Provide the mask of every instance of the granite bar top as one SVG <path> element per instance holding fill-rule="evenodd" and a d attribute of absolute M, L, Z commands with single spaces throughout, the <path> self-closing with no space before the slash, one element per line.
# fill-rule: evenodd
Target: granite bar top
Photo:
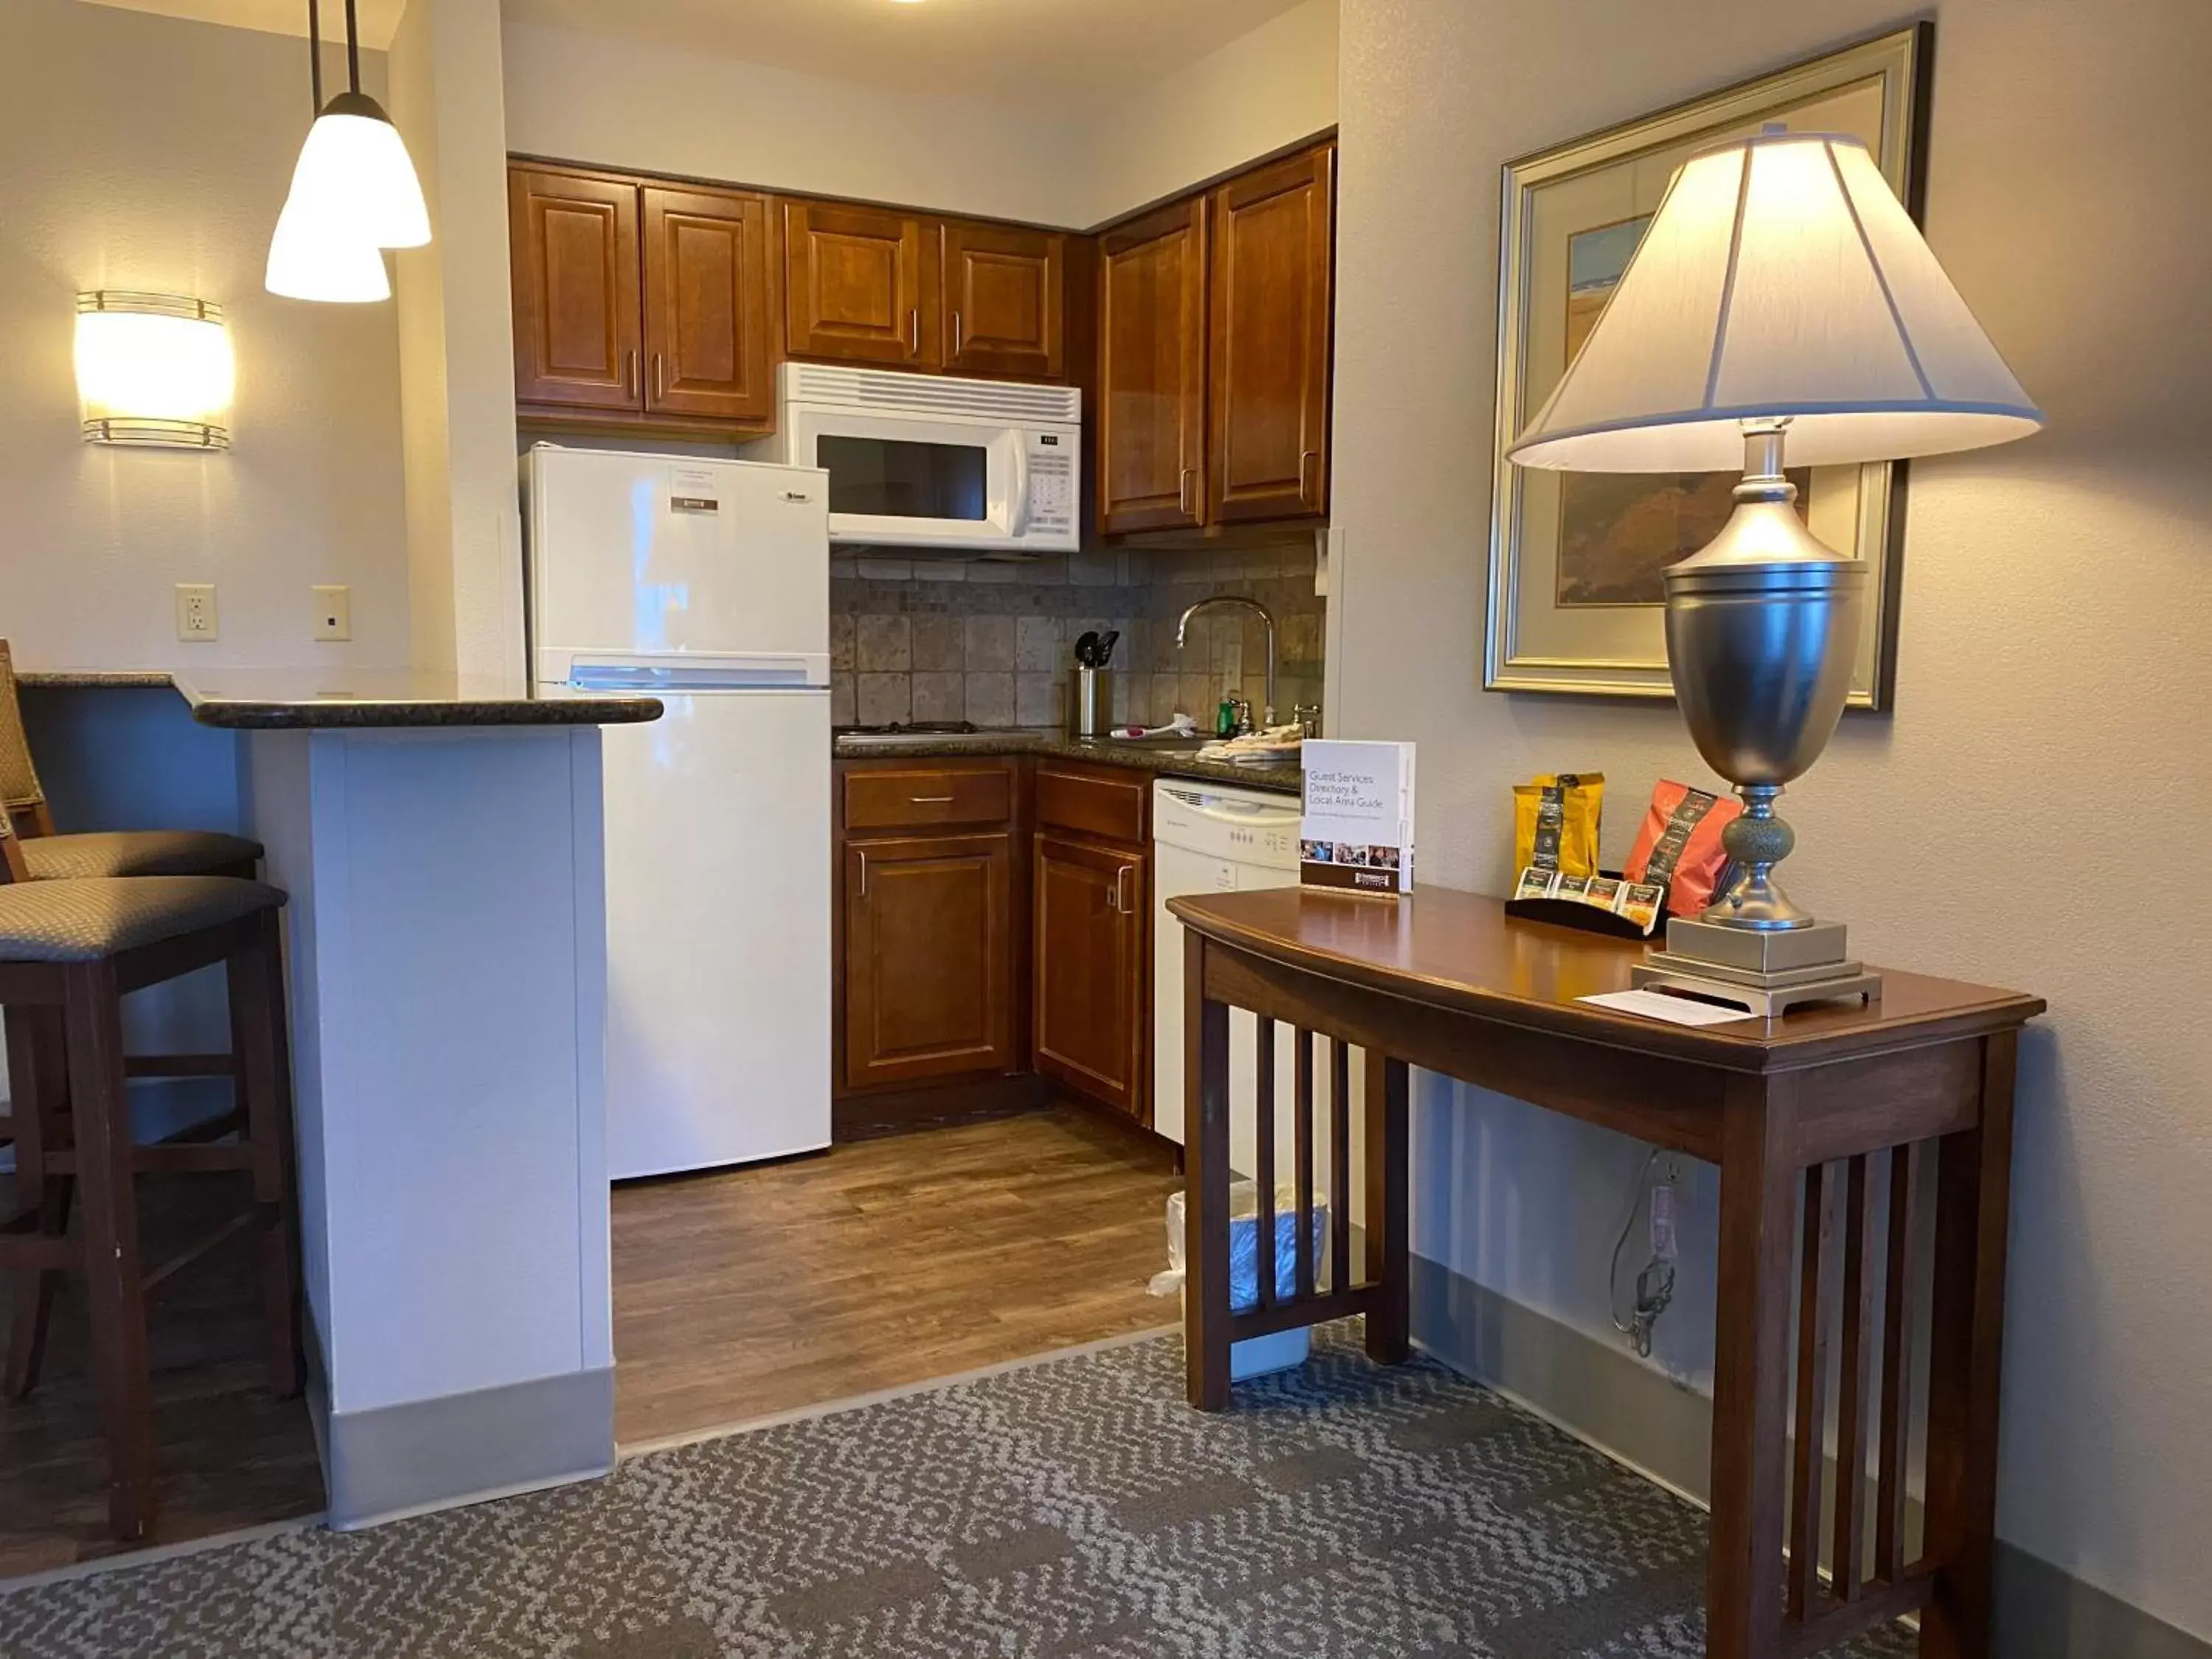
<path fill-rule="evenodd" d="M 835 738 L 834 754 L 840 759 L 924 758 L 1044 755 L 1166 775 L 1233 784 L 1260 791 L 1299 795 L 1303 786 L 1302 769 L 1295 765 L 1249 765 L 1197 758 L 1198 742 L 1073 738 L 1059 728 L 1021 727 L 914 738 L 845 734 Z"/>
<path fill-rule="evenodd" d="M 52 689 L 168 687 L 185 697 L 196 721 L 212 727 L 232 729 L 410 728 L 629 724 L 658 720 L 664 708 L 657 697 L 616 695 L 542 700 L 514 694 L 497 682 L 425 670 L 308 671 L 225 669 L 208 671 L 71 670 L 20 671 L 16 679 L 25 686 Z"/>

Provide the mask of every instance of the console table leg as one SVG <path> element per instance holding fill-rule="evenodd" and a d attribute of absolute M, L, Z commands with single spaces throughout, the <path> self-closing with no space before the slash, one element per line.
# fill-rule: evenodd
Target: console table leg
<path fill-rule="evenodd" d="M 1200 934 L 1185 931 L 1186 1209 L 1184 1309 L 1188 1399 L 1194 1408 L 1222 1411 L 1231 1403 L 1230 1183 L 1229 1009 L 1204 994 L 1206 942 Z"/>
<path fill-rule="evenodd" d="M 1797 1211 L 1798 1173 L 1792 1153 L 1793 1085 L 1786 1080 L 1738 1076 L 1728 1082 L 1723 1127 L 1716 1368 L 1707 1604 L 1709 1659 L 1776 1659 L 1783 1647 L 1784 1538 L 1790 1370 L 1791 1261 Z"/>
<path fill-rule="evenodd" d="M 1924 1659 L 1987 1659 L 1990 1645 L 2002 1317 L 2008 1229 L 2016 1035 L 2007 1030 L 1984 1039 L 1980 1121 L 1977 1128 L 1948 1136 L 1939 1142 L 1926 1475 L 1925 1555 L 1936 1567 L 1930 1604 L 1923 1611 L 1921 1652 Z"/>
<path fill-rule="evenodd" d="M 1370 1357 L 1382 1364 L 1402 1362 L 1410 1353 L 1409 1145 L 1409 1081 L 1407 1064 L 1370 1049 L 1365 1052 L 1365 1176 L 1366 1183 L 1365 1279 L 1381 1287 L 1378 1302 L 1364 1315 L 1365 1348 Z"/>

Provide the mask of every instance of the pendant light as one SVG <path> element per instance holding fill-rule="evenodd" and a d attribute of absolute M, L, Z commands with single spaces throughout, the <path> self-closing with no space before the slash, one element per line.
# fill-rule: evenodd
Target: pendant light
<path fill-rule="evenodd" d="M 422 246 L 432 238 L 423 195 L 402 137 L 376 100 L 360 91 L 356 0 L 346 0 L 349 88 L 323 104 L 318 0 L 309 0 L 311 85 L 317 115 L 296 163 L 290 190 L 272 239 L 264 284 L 270 292 L 292 297 L 338 302 L 375 301 L 389 297 L 390 287 L 380 248 Z"/>

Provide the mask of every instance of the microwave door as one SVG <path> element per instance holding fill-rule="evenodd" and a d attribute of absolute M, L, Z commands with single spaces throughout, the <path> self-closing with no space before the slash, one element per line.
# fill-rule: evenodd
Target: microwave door
<path fill-rule="evenodd" d="M 1012 536 L 1019 448 L 1013 434 L 997 426 L 810 411 L 803 440 L 813 463 L 830 473 L 830 531 L 833 541 L 915 546 L 987 546 L 1006 543 Z"/>

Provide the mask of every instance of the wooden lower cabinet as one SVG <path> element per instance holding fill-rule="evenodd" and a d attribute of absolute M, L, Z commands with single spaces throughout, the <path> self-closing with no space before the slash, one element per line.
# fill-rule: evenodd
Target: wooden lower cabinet
<path fill-rule="evenodd" d="M 1014 1061 L 1012 963 L 1014 836 L 1011 830 L 848 842 L 843 850 L 844 1081 L 849 1090 L 1006 1071 Z"/>
<path fill-rule="evenodd" d="M 1033 1045 L 1037 1071 L 1058 1083 L 1142 1121 L 1149 1121 L 1146 1036 L 1149 1014 L 1148 854 L 1130 848 L 1079 840 L 1043 830 L 1036 837 L 1035 856 L 1035 975 Z"/>

